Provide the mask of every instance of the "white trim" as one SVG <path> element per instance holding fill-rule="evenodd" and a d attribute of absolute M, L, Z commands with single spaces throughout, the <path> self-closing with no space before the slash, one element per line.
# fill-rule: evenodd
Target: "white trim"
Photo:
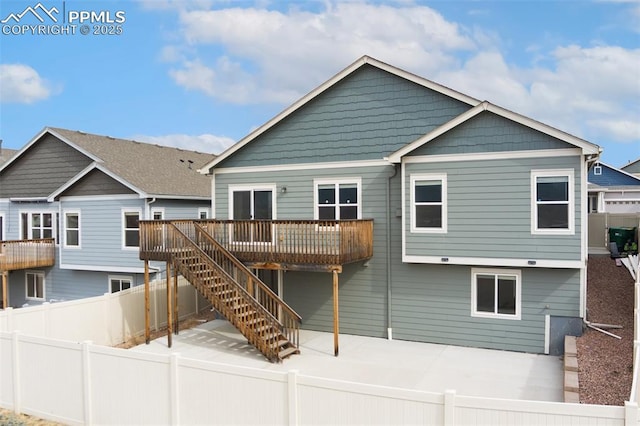
<path fill-rule="evenodd" d="M 573 261 L 569 260 L 527 259 L 492 258 L 470 257 L 452 257 L 444 255 L 440 256 L 432 256 L 410 255 L 403 254 L 403 263 L 409 263 L 455 265 L 487 266 L 496 267 L 517 267 L 540 268 L 551 268 L 578 269 L 582 268 L 584 263 L 580 260 Z"/>
<path fill-rule="evenodd" d="M 545 325 L 544 338 L 545 336 L 544 343 L 544 353 L 548 355 L 550 351 L 550 316 L 549 314 L 545 314 Z"/>
<path fill-rule="evenodd" d="M 53 201 L 62 193 L 83 178 L 90 172 L 94 170 L 99 170 L 108 176 L 129 189 L 137 193 L 139 198 L 146 198 L 150 196 L 148 194 L 112 172 L 101 164 L 94 162 L 77 174 L 54 192 L 49 195 L 48 200 Z"/>
<path fill-rule="evenodd" d="M 77 209 L 72 209 L 66 210 L 66 209 L 62 211 L 61 216 L 62 233 L 61 237 L 63 241 L 61 246 L 65 249 L 69 249 L 73 250 L 82 248 L 82 227 L 81 210 Z M 73 214 L 77 215 L 78 219 L 78 226 L 77 230 L 78 234 L 78 245 L 67 245 L 67 222 L 66 220 L 67 214 Z"/>
<path fill-rule="evenodd" d="M 233 201 L 233 192 L 238 191 L 249 191 L 253 194 L 254 191 L 272 191 L 272 220 L 277 219 L 277 210 L 276 206 L 277 200 L 277 185 L 274 183 L 257 183 L 255 184 L 230 184 L 228 187 L 228 217 L 233 220 L 233 212 L 234 208 Z M 253 197 L 251 199 L 251 213 L 254 214 Z"/>
<path fill-rule="evenodd" d="M 403 260 L 407 254 L 406 251 L 406 222 L 408 219 L 406 211 L 406 174 L 405 172 L 406 168 L 404 163 L 405 159 L 403 157 L 401 168 L 401 236 L 402 250 L 402 254 Z M 387 208 L 391 208 L 388 205 Z"/>
<path fill-rule="evenodd" d="M 60 202 L 69 201 L 99 201 L 122 200 L 129 200 L 133 199 L 137 200 L 141 198 L 137 195 L 133 194 L 124 194 L 122 195 L 104 195 L 82 196 L 61 196 L 59 199 Z"/>
<path fill-rule="evenodd" d="M 216 178 L 215 174 L 211 174 L 211 201 L 210 199 L 211 205 L 211 219 L 216 219 Z"/>
<path fill-rule="evenodd" d="M 451 162 L 474 161 L 499 160 L 514 159 L 539 158 L 551 158 L 569 156 L 581 156 L 581 150 L 574 148 L 568 148 L 564 149 L 533 150 L 517 151 L 508 151 L 458 154 L 451 154 L 415 156 L 409 156 L 403 157 L 404 164 L 419 163 L 434 163 Z"/>
<path fill-rule="evenodd" d="M 552 127 L 485 101 L 484 101 L 414 141 L 391 154 L 388 158 L 392 163 L 399 163 L 404 156 L 461 124 L 483 112 L 488 111 L 495 114 L 512 121 L 523 125 L 575 146 L 581 149 L 583 154 L 593 154 L 598 155 L 602 151 L 598 146 Z"/>
<path fill-rule="evenodd" d="M 139 246 L 126 246 L 126 222 L 125 217 L 127 213 L 138 213 L 139 222 L 143 217 L 141 208 L 122 207 L 120 216 L 121 220 L 121 249 L 128 251 L 139 251 Z M 140 232 L 139 224 L 138 226 L 138 232 Z"/>
<path fill-rule="evenodd" d="M 586 266 L 580 269 L 580 300 L 579 313 L 580 317 L 586 319 L 587 301 L 587 276 L 588 272 Z"/>
<path fill-rule="evenodd" d="M 522 313 L 522 275 L 520 270 L 506 269 L 494 269 L 472 268 L 471 271 L 471 317 L 510 320 L 520 320 Z M 477 311 L 476 307 L 477 293 L 477 281 L 476 279 L 477 275 L 492 275 L 496 277 L 501 276 L 516 277 L 516 293 L 515 314 L 502 314 Z M 495 297 L 498 297 L 497 291 Z"/>
<path fill-rule="evenodd" d="M 341 185 L 355 184 L 357 193 L 357 215 L 356 219 L 362 219 L 362 177 L 343 177 L 341 178 L 319 178 L 313 179 L 313 198 L 314 220 L 319 220 L 318 185 L 336 185 L 338 186 Z M 335 196 L 336 198 L 334 205 L 336 215 L 335 220 L 339 220 L 339 210 L 340 205 L 339 200 L 339 190 L 336 190 Z"/>
<path fill-rule="evenodd" d="M 131 267 L 109 266 L 92 265 L 72 264 L 60 264 L 59 269 L 68 270 L 91 271 L 104 272 L 125 273 L 129 273 L 140 274 L 144 273 L 144 267 Z M 151 267 L 150 265 L 150 270 L 158 272 L 160 269 L 157 267 Z"/>
<path fill-rule="evenodd" d="M 217 174 L 246 173 L 274 172 L 287 171 L 312 170 L 318 170 L 342 168 L 367 167 L 374 167 L 389 166 L 391 163 L 385 160 L 362 160 L 360 161 L 328 162 L 318 163 L 303 163 L 275 165 L 238 167 L 232 168 L 218 168 L 213 170 L 214 172 L 213 177 Z"/>
<path fill-rule="evenodd" d="M 26 270 L 24 275 L 25 291 L 25 300 L 46 301 L 46 275 L 44 271 L 38 270 Z M 42 276 L 42 297 L 28 297 L 28 284 L 27 275 L 32 273 L 33 275 Z"/>
<path fill-rule="evenodd" d="M 531 235 L 575 235 L 575 182 L 574 169 L 535 169 L 530 171 L 531 194 L 530 192 L 531 208 Z M 536 195 L 537 193 L 537 177 L 568 177 L 568 198 L 567 202 L 568 210 L 568 224 L 567 228 L 538 228 L 538 203 Z"/>
<path fill-rule="evenodd" d="M 120 291 L 123 291 L 122 286 L 122 281 L 124 281 L 128 280 L 130 285 L 129 284 L 129 288 L 130 288 L 134 287 L 134 283 L 133 276 L 125 275 L 117 275 L 113 274 L 115 275 L 108 275 L 107 284 L 108 288 L 106 293 L 110 293 L 111 294 L 116 293 Z M 113 280 L 119 280 L 120 282 L 120 288 L 117 292 L 113 292 L 111 286 L 111 281 Z"/>
<path fill-rule="evenodd" d="M 5 216 L 4 212 L 0 212 L 0 241 L 6 239 L 6 231 Z"/>
<path fill-rule="evenodd" d="M 410 228 L 410 233 L 447 233 L 448 227 L 448 221 L 447 178 L 447 173 L 436 173 L 428 174 L 410 174 Z M 441 227 L 435 228 L 417 227 L 416 224 L 415 185 L 416 181 L 424 181 L 424 180 L 441 182 L 441 216 Z"/>
<path fill-rule="evenodd" d="M 477 105 L 480 101 L 476 99 L 431 81 L 405 71 L 365 55 L 360 58 L 350 65 L 295 102 L 283 111 L 226 150 L 213 160 L 197 171 L 203 174 L 207 174 L 215 166 L 233 154 L 284 119 L 332 86 L 366 64 L 371 65 L 395 75 L 423 86 L 470 105 Z"/>

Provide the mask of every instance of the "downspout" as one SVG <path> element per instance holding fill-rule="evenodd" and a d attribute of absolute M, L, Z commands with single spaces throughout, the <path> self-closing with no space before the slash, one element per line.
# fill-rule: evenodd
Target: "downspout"
<path fill-rule="evenodd" d="M 386 255 L 387 285 L 387 329 L 388 339 L 392 341 L 392 292 L 391 279 L 392 281 L 391 267 L 392 263 L 391 258 L 391 208 L 391 181 L 397 174 L 397 165 L 392 163 L 393 169 L 393 173 L 389 175 L 386 184 L 386 204 L 387 208 L 386 221 Z"/>
<path fill-rule="evenodd" d="M 151 214 L 151 204 L 155 203 L 156 201 L 156 197 L 151 198 L 153 199 L 147 199 L 145 205 L 146 203 L 145 212 L 145 218 L 148 220 L 152 219 Z"/>

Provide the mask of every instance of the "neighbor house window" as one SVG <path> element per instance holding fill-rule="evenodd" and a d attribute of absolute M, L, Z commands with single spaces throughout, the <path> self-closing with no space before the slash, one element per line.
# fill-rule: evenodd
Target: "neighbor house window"
<path fill-rule="evenodd" d="M 28 271 L 25 273 L 26 279 L 26 298 L 34 300 L 45 300 L 45 276 L 43 272 Z"/>
<path fill-rule="evenodd" d="M 333 179 L 331 180 L 314 180 L 315 194 L 315 219 L 332 221 L 335 220 L 353 220 L 361 218 L 361 179 Z"/>
<path fill-rule="evenodd" d="M 475 317 L 483 317 L 509 319 L 520 319 L 521 315 L 521 274 L 519 270 L 500 270 L 472 269 L 472 295 L 471 299 L 472 303 L 471 315 Z"/>
<path fill-rule="evenodd" d="M 152 220 L 163 220 L 164 218 L 164 209 L 155 209 L 151 211 Z"/>
<path fill-rule="evenodd" d="M 0 241 L 3 241 L 4 239 L 4 217 L 1 213 L 0 215 Z"/>
<path fill-rule="evenodd" d="M 123 246 L 126 248 L 135 248 L 139 247 L 139 227 L 140 211 L 123 211 Z"/>
<path fill-rule="evenodd" d="M 598 165 L 596 166 L 594 166 L 594 175 L 602 175 L 602 166 Z"/>
<path fill-rule="evenodd" d="M 574 230 L 574 204 L 573 200 L 574 182 L 573 170 L 541 170 L 532 172 L 531 177 L 532 187 L 532 234 L 572 234 Z"/>
<path fill-rule="evenodd" d="M 207 208 L 199 208 L 198 211 L 198 218 L 201 219 L 208 219 L 209 217 L 209 209 Z"/>
<path fill-rule="evenodd" d="M 132 287 L 132 277 L 128 276 L 109 276 L 109 292 L 114 293 L 128 289 Z"/>
<path fill-rule="evenodd" d="M 411 232 L 443 233 L 447 232 L 447 177 L 443 174 L 426 174 L 424 175 L 413 175 L 410 180 L 411 186 L 410 192 L 411 202 Z"/>
<path fill-rule="evenodd" d="M 33 212 L 25 213 L 27 212 L 21 214 L 21 231 L 22 239 L 38 239 L 53 238 L 57 237 L 54 219 L 58 219 L 56 213 L 40 212 Z"/>
<path fill-rule="evenodd" d="M 64 236 L 65 238 L 64 243 L 65 247 L 80 247 L 80 212 L 64 212 L 64 223 L 65 227 Z"/>

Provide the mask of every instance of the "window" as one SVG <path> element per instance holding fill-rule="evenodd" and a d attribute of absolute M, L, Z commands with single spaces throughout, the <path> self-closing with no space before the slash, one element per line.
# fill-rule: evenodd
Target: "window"
<path fill-rule="evenodd" d="M 573 170 L 561 171 L 546 170 L 532 172 L 532 208 L 533 212 L 532 233 L 537 234 L 572 234 L 574 229 L 573 176 Z"/>
<path fill-rule="evenodd" d="M 483 317 L 509 319 L 520 319 L 521 315 L 521 273 L 517 270 L 494 270 L 472 269 L 472 304 L 471 315 L 477 317 Z"/>
<path fill-rule="evenodd" d="M 361 183 L 360 179 L 340 179 L 338 180 L 318 180 L 314 181 L 315 191 L 315 219 L 332 221 L 335 220 L 355 220 L 361 218 L 361 190 L 360 192 Z"/>
<path fill-rule="evenodd" d="M 164 216 L 164 209 L 155 209 L 151 211 L 152 220 L 163 220 Z"/>
<path fill-rule="evenodd" d="M 80 247 L 80 216 L 79 212 L 64 212 L 64 223 L 65 229 L 64 238 L 65 236 L 64 245 L 66 247 Z"/>
<path fill-rule="evenodd" d="M 594 166 L 594 175 L 602 175 L 602 166 L 598 165 L 596 166 Z"/>
<path fill-rule="evenodd" d="M 57 237 L 54 224 L 54 219 L 58 220 L 56 213 L 39 212 L 21 213 L 21 233 L 22 239 L 38 239 L 53 238 Z"/>
<path fill-rule="evenodd" d="M 45 276 L 43 272 L 26 271 L 26 298 L 34 300 L 45 300 Z"/>
<path fill-rule="evenodd" d="M 123 246 L 126 248 L 135 248 L 139 247 L 139 225 L 140 211 L 123 211 Z"/>
<path fill-rule="evenodd" d="M 411 221 L 411 232 L 443 233 L 447 232 L 447 182 L 446 175 L 438 174 L 428 174 L 426 175 L 416 175 L 411 177 L 411 204 L 412 208 Z"/>
<path fill-rule="evenodd" d="M 208 219 L 209 217 L 209 209 L 207 208 L 199 208 L 198 211 L 198 218 L 201 219 Z"/>
<path fill-rule="evenodd" d="M 109 276 L 109 292 L 114 293 L 128 289 L 132 287 L 132 277 L 128 276 Z"/>

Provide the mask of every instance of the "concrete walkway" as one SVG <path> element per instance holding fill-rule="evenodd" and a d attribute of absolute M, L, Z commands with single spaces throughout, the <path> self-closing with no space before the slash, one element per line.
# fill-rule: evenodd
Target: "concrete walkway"
<path fill-rule="evenodd" d="M 332 378 L 347 381 L 442 393 L 446 390 L 455 390 L 458 395 L 561 402 L 563 398 L 562 363 L 559 357 L 423 343 L 348 335 L 340 335 L 340 357 L 333 357 L 333 334 L 313 331 L 301 330 L 301 354 L 292 356 L 279 364 L 270 363 L 227 322 L 222 320 L 215 320 L 174 335 L 172 348 L 167 348 L 167 337 L 156 339 L 148 345 L 143 344 L 129 350 L 164 354 L 177 353 L 186 358 L 278 371 L 296 370 L 305 375 Z"/>

